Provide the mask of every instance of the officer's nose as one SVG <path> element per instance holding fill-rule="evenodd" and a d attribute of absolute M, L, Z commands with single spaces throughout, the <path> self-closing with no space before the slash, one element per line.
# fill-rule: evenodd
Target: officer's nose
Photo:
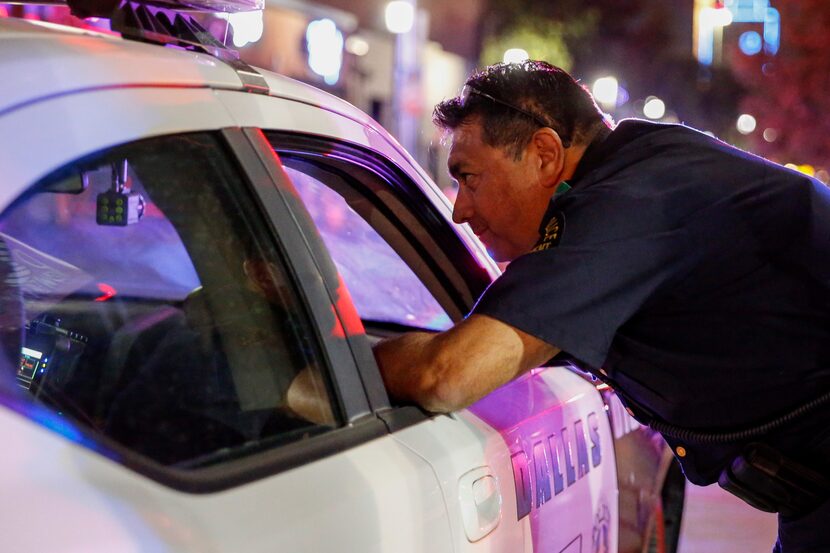
<path fill-rule="evenodd" d="M 470 201 L 469 195 L 464 186 L 459 186 L 453 209 L 452 215 L 453 223 L 460 224 L 467 222 L 472 215 L 472 205 Z"/>

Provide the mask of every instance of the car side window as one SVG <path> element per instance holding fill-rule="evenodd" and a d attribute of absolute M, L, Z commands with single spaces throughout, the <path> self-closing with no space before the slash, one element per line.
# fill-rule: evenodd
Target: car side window
<path fill-rule="evenodd" d="M 270 233 L 220 137 L 207 132 L 139 141 L 82 159 L 47 176 L 0 216 L 0 240 L 11 255 L 13 274 L 7 280 L 16 284 L 24 308 L 25 330 L 15 381 L 32 399 L 105 438 L 161 464 L 189 469 L 213 464 L 286 443 L 295 442 L 343 425 L 311 323 Z"/>
<path fill-rule="evenodd" d="M 450 315 L 411 267 L 417 263 L 414 257 L 405 261 L 391 243 L 397 234 L 392 225 L 368 197 L 351 186 L 342 176 L 319 165 L 283 156 L 284 169 L 300 195 L 347 287 L 358 313 L 365 322 L 398 325 L 429 330 L 445 330 L 453 324 Z"/>

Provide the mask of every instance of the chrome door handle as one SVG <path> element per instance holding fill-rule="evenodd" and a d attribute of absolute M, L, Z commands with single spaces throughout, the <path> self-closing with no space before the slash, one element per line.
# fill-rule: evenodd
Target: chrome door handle
<path fill-rule="evenodd" d="M 459 480 L 459 500 L 466 536 L 470 542 L 479 541 L 491 533 L 498 525 L 500 521 L 502 500 L 497 480 L 489 467 L 479 467 L 464 474 Z"/>

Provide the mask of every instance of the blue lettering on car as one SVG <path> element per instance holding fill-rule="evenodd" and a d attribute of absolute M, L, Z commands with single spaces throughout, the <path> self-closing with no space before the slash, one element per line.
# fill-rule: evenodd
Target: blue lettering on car
<path fill-rule="evenodd" d="M 533 508 L 539 508 L 554 497 L 566 490 L 565 480 L 568 488 L 587 475 L 592 467 L 597 468 L 602 463 L 602 453 L 599 430 L 599 420 L 595 412 L 591 412 L 587 417 L 587 434 L 585 421 L 577 419 L 571 428 L 562 428 L 559 433 L 552 433 L 544 439 L 534 442 L 529 456 L 524 449 L 514 453 L 511 457 L 516 495 L 517 507 L 517 521 L 529 514 Z M 572 458 L 575 450 L 576 459 Z"/>

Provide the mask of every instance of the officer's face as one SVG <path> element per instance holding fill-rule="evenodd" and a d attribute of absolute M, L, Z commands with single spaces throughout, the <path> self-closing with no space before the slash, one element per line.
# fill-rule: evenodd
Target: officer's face
<path fill-rule="evenodd" d="M 452 132 L 450 153 L 448 164 L 450 174 L 457 180 L 459 187 L 453 213 L 453 221 L 459 224 L 468 223 L 475 234 L 480 238 L 494 258 L 499 261 L 509 261 L 529 251 L 539 239 L 538 229 L 552 193 L 552 188 L 543 182 L 544 176 L 539 170 L 539 158 L 532 142 L 518 161 L 500 148 L 495 148 L 484 143 L 481 134 L 481 126 L 477 120 L 463 123 Z"/>

